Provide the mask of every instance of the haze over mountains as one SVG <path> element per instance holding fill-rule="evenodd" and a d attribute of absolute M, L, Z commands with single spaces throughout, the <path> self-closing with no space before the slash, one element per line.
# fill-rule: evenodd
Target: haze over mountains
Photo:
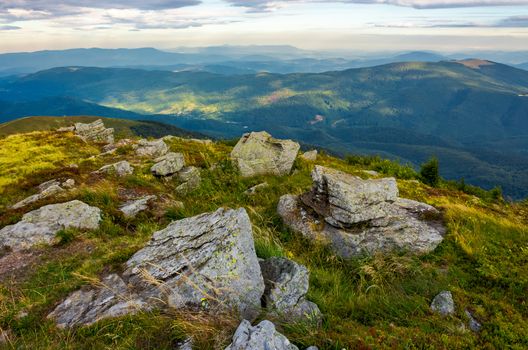
<path fill-rule="evenodd" d="M 304 143 L 319 146 L 342 155 L 350 153 L 375 153 L 418 165 L 434 154 L 440 158 L 442 175 L 454 179 L 463 178 L 469 183 L 489 188 L 500 185 L 508 196 L 519 199 L 528 195 L 528 71 L 489 61 L 476 59 L 457 60 L 431 52 L 412 52 L 383 57 L 355 58 L 332 58 L 330 54 L 315 53 L 286 46 L 226 47 L 179 49 L 178 53 L 147 49 L 81 49 L 0 55 L 0 61 L 4 74 L 19 72 L 0 79 L 0 122 L 31 115 L 88 115 L 161 121 L 221 138 L 234 138 L 249 130 L 266 130 L 278 137 L 294 138 Z M 523 56 L 512 52 L 509 58 L 517 63 Z M 498 57 L 500 53 L 486 53 Z"/>

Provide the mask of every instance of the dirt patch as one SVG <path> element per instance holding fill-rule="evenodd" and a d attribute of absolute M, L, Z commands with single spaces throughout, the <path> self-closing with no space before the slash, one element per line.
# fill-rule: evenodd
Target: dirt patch
<path fill-rule="evenodd" d="M 494 63 L 489 61 L 477 59 L 469 59 L 465 60 L 460 60 L 455 62 L 465 66 L 472 69 L 480 69 L 480 67 L 485 66 L 494 65 Z"/>

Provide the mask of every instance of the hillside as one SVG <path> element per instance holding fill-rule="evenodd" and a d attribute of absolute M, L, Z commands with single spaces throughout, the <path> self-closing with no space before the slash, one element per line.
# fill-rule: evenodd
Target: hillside
<path fill-rule="evenodd" d="M 526 203 L 509 204 L 484 192 L 478 197 L 461 192 L 445 181 L 434 188 L 424 184 L 413 170 L 387 160 L 360 157 L 341 159 L 320 153 L 314 162 L 298 156 L 289 174 L 244 177 L 231 160 L 232 143 L 216 142 L 208 143 L 177 139 L 165 139 L 170 151 L 182 153 L 186 165 L 198 168 L 201 182 L 189 191 L 180 192 L 180 179 L 153 176 L 151 169 L 154 159 L 139 156 L 132 143 L 124 143 L 113 153 L 102 154 L 103 145 L 83 142 L 71 132 L 60 133 L 47 130 L 0 137 L 0 163 L 9 165 L 0 169 L 0 230 L 19 221 L 25 213 L 45 205 L 77 200 L 100 209 L 102 218 L 98 229 L 65 229 L 58 232 L 56 242 L 0 254 L 0 333 L 7 348 L 58 349 L 175 349 L 180 341 L 192 336 L 194 349 L 226 349 L 240 321 L 231 313 L 207 313 L 209 300 L 205 298 L 200 309 L 159 311 L 153 310 L 103 319 L 93 324 L 63 329 L 47 316 L 71 293 L 83 287 L 84 295 L 80 302 L 89 299 L 91 288 L 119 288 L 101 285 L 100 278 L 109 274 L 120 274 L 131 257 L 149 242 L 153 232 L 172 226 L 171 222 L 214 211 L 221 207 L 246 209 L 251 223 L 256 254 L 260 258 L 283 257 L 307 266 L 309 273 L 308 299 L 318 306 L 322 314 L 322 323 L 297 323 L 261 313 L 256 320 L 270 319 L 285 336 L 301 349 L 314 345 L 322 350 L 343 349 L 444 348 L 448 349 L 501 348 L 523 349 L 528 346 L 527 328 L 528 312 L 525 297 L 528 286 L 528 227 Z M 396 176 L 400 197 L 429 203 L 439 209 L 446 232 L 437 248 L 425 254 L 417 255 L 407 251 L 388 252 L 344 259 L 323 242 L 311 240 L 287 227 L 277 212 L 278 199 L 285 194 L 301 194 L 313 186 L 310 174 L 317 164 L 366 179 Z M 37 192 L 37 186 L 48 180 L 73 178 L 75 185 L 69 189 L 18 209 L 10 208 L 14 203 Z M 119 208 L 131 197 L 154 195 L 158 198 L 135 217 L 125 217 Z M 451 291 L 455 305 L 455 313 L 444 317 L 430 310 L 433 297 L 443 290 Z M 102 166 L 125 160 L 134 166 L 132 172 L 119 177 L 116 173 L 93 173 Z M 78 119 L 30 118 L 33 126 L 45 129 Z M 467 311 L 480 325 L 477 331 L 469 329 Z M 248 193 L 248 188 L 264 182 L 268 187 Z M 129 127 L 129 122 L 107 120 L 115 126 Z M 197 263 L 181 273 L 189 273 L 202 267 Z M 184 237 L 203 226 L 197 225 L 185 232 Z M 241 231 L 233 234 L 242 241 Z M 230 259 L 228 264 L 237 264 L 236 259 Z M 380 172 L 367 174 L 364 170 Z"/>
<path fill-rule="evenodd" d="M 146 114 L 149 118 L 222 138 L 235 137 L 247 130 L 268 130 L 281 137 L 287 137 L 329 149 L 341 155 L 349 153 L 374 153 L 418 165 L 434 154 L 440 158 L 442 174 L 451 179 L 464 178 L 467 182 L 488 188 L 500 185 L 506 194 L 514 198 L 527 197 L 528 103 L 528 72 L 480 59 L 434 63 L 398 63 L 375 67 L 317 74 L 291 74 L 283 75 L 266 73 L 229 76 L 204 72 L 178 72 L 74 67 L 53 69 L 18 78 L 4 79 L 0 84 L 0 101 L 4 101 L 3 119 L 37 114 L 32 101 L 55 115 L 89 114 L 138 119 L 138 114 Z M 72 108 L 55 100 L 65 97 L 69 99 Z M 101 106 L 112 109 L 91 112 Z"/>

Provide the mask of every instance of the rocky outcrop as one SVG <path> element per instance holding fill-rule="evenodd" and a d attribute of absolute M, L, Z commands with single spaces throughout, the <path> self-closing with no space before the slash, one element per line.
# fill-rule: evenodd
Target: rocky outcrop
<path fill-rule="evenodd" d="M 317 150 L 310 150 L 312 151 L 304 152 L 301 156 L 302 159 L 309 161 L 315 161 L 317 160 L 318 152 Z"/>
<path fill-rule="evenodd" d="M 55 195 L 62 192 L 66 189 L 70 189 L 74 187 L 75 183 L 74 179 L 68 179 L 62 182 L 56 179 L 54 179 L 41 184 L 37 187 L 39 192 L 24 199 L 18 202 L 11 207 L 14 209 L 18 209 L 38 201 Z"/>
<path fill-rule="evenodd" d="M 452 295 L 450 291 L 443 291 L 436 295 L 431 304 L 430 307 L 432 311 L 441 315 L 445 316 L 454 314 L 455 310 L 455 306 Z"/>
<path fill-rule="evenodd" d="M 0 248 L 8 248 L 12 250 L 18 250 L 27 248 L 40 243 L 52 243 L 55 239 L 55 235 L 59 230 L 69 228 L 88 229 L 90 230 L 99 228 L 99 223 L 101 219 L 101 212 L 99 208 L 93 207 L 77 200 L 74 200 L 69 202 L 44 206 L 38 209 L 25 214 L 18 223 L 4 227 L 0 232 Z"/>
<path fill-rule="evenodd" d="M 225 350 L 298 350 L 298 347 L 290 343 L 290 342 L 285 336 L 278 332 L 277 332 L 273 323 L 267 320 L 263 320 L 256 326 L 252 327 L 250 322 L 246 320 L 242 320 L 233 337 L 232 342 Z"/>
<path fill-rule="evenodd" d="M 445 230 L 439 218 L 439 212 L 433 207 L 426 204 L 398 197 L 398 191 L 395 179 L 391 178 L 365 180 L 333 169 L 317 166 L 312 173 L 313 185 L 312 190 L 300 196 L 284 195 L 279 201 L 278 212 L 286 225 L 308 237 L 330 244 L 336 253 L 346 258 L 367 254 L 397 250 L 407 250 L 417 253 L 425 253 L 431 251 L 442 241 Z"/>
<path fill-rule="evenodd" d="M 97 142 L 110 144 L 114 143 L 114 128 L 105 128 L 103 121 L 100 119 L 88 124 L 80 123 L 75 123 L 74 128 L 74 133 L 78 136 L 83 140 L 87 142 Z"/>
<path fill-rule="evenodd" d="M 131 218 L 135 217 L 138 213 L 147 209 L 149 203 L 158 197 L 154 195 L 149 195 L 133 200 L 129 201 L 120 206 L 119 209 L 123 214 L 126 218 Z"/>
<path fill-rule="evenodd" d="M 119 176 L 123 176 L 130 175 L 133 173 L 134 169 L 130 164 L 128 161 L 119 161 L 119 162 L 112 164 L 106 165 L 100 168 L 97 172 L 100 173 L 109 174 Z"/>
<path fill-rule="evenodd" d="M 235 310 L 244 318 L 253 319 L 259 313 L 261 297 L 264 291 L 264 284 L 255 251 L 250 220 L 245 210 L 220 209 L 215 212 L 200 215 L 173 222 L 164 229 L 154 233 L 152 239 L 145 247 L 134 254 L 126 263 L 126 269 L 121 276 L 112 276 L 114 280 L 122 279 L 127 288 L 109 293 L 100 287 L 74 293 L 56 308 L 50 317 L 67 326 L 87 324 L 106 317 L 129 312 L 132 308 L 122 300 L 133 301 L 134 310 L 154 307 L 165 308 L 186 308 L 211 311 L 226 308 Z M 123 298 L 118 295 L 128 296 Z"/>
<path fill-rule="evenodd" d="M 272 138 L 271 135 L 265 132 L 251 132 L 253 133 L 244 134 L 231 152 L 231 157 L 236 163 L 242 176 L 247 177 L 266 174 L 281 175 L 289 174 L 294 162 L 300 147 L 298 143 L 290 140 L 280 140 Z"/>
<path fill-rule="evenodd" d="M 181 183 L 177 186 L 176 191 L 179 194 L 185 194 L 195 189 L 200 186 L 201 180 L 201 174 L 199 169 L 193 166 L 188 166 L 190 167 L 185 167 L 179 172 L 177 174 L 178 181 Z"/>
<path fill-rule="evenodd" d="M 162 156 L 155 159 L 155 163 L 150 169 L 152 173 L 156 176 L 167 176 L 175 174 L 183 168 L 185 164 L 183 154 L 179 153 L 169 152 Z"/>
<path fill-rule="evenodd" d="M 304 321 L 318 321 L 321 315 L 320 311 L 316 304 L 305 299 L 309 286 L 309 274 L 306 267 L 286 258 L 274 257 L 269 259 L 261 261 L 260 265 L 265 284 L 264 301 L 267 310 L 289 320 Z"/>
<path fill-rule="evenodd" d="M 136 149 L 135 150 L 137 155 L 143 157 L 157 158 L 162 156 L 166 154 L 169 150 L 169 149 L 165 142 L 161 139 L 150 141 L 142 139 L 135 145 Z"/>

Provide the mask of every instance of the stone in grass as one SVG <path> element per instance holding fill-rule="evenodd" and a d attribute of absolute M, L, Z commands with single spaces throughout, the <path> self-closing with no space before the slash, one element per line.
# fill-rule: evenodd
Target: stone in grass
<path fill-rule="evenodd" d="M 105 128 L 103 121 L 99 119 L 89 124 L 81 123 L 75 123 L 74 130 L 75 134 L 83 140 L 87 142 L 101 142 L 105 143 L 110 144 L 114 143 L 114 128 Z"/>
<path fill-rule="evenodd" d="M 130 164 L 128 161 L 121 161 L 116 163 L 103 166 L 96 172 L 101 173 L 110 174 L 114 174 L 121 177 L 123 176 L 130 175 L 133 173 L 134 169 Z"/>
<path fill-rule="evenodd" d="M 480 331 L 482 327 L 481 323 L 476 320 L 473 316 L 470 311 L 466 309 L 465 312 L 466 315 L 468 319 L 469 328 L 474 332 L 478 332 Z"/>
<path fill-rule="evenodd" d="M 253 195 L 265 188 L 269 186 L 270 185 L 266 182 L 255 185 L 244 192 L 247 195 Z"/>
<path fill-rule="evenodd" d="M 133 200 L 129 201 L 120 206 L 119 209 L 124 215 L 124 216 L 128 218 L 132 218 L 136 216 L 140 212 L 146 210 L 148 207 L 148 203 L 158 197 L 154 195 L 149 195 Z"/>
<path fill-rule="evenodd" d="M 275 326 L 272 322 L 265 320 L 261 321 L 258 325 L 252 327 L 250 322 L 246 320 L 243 320 L 235 332 L 231 344 L 224 350 L 298 350 L 298 347 L 290 343 L 290 341 L 282 334 L 276 331 Z"/>
<path fill-rule="evenodd" d="M 137 156 L 155 158 L 160 157 L 166 154 L 169 150 L 167 144 L 161 139 L 150 141 L 141 138 L 136 146 L 136 152 Z"/>
<path fill-rule="evenodd" d="M 101 217 L 101 209 L 90 206 L 78 200 L 74 200 L 69 202 L 56 204 L 47 205 L 33 211 L 26 213 L 18 223 L 7 226 L 0 230 L 0 248 L 8 248 L 14 251 L 25 249 L 40 243 L 53 243 L 57 232 L 63 229 L 73 228 L 93 230 L 98 228 Z"/>
<path fill-rule="evenodd" d="M 176 173 L 180 171 L 185 165 L 184 158 L 183 154 L 179 153 L 170 152 L 155 159 L 155 163 L 150 169 L 152 173 L 156 176 L 168 176 Z"/>
<path fill-rule="evenodd" d="M 180 194 L 185 194 L 195 189 L 200 185 L 201 181 L 200 169 L 193 166 L 185 167 L 177 174 L 178 181 L 183 182 L 176 187 L 176 192 Z"/>
<path fill-rule="evenodd" d="M 432 311 L 439 314 L 443 316 L 452 315 L 455 311 L 455 307 L 451 292 L 449 291 L 443 291 L 436 295 L 431 304 L 430 307 Z"/>
<path fill-rule="evenodd" d="M 316 161 L 317 159 L 318 151 L 316 150 L 311 150 L 313 151 L 309 151 L 302 154 L 301 157 L 302 158 L 308 161 Z"/>

